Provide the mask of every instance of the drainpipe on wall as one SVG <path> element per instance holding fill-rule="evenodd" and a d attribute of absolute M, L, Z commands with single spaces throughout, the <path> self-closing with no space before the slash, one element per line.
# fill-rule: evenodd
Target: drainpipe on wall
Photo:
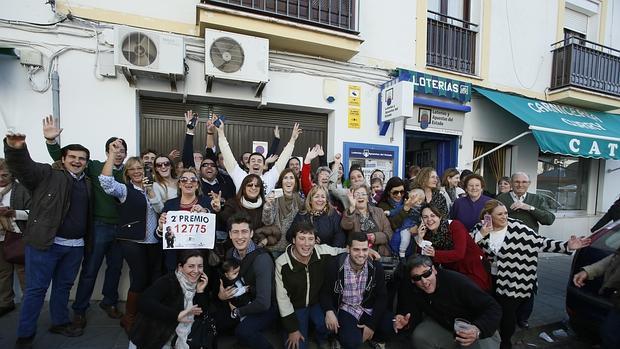
<path fill-rule="evenodd" d="M 53 112 L 52 110 L 54 120 L 56 120 L 57 125 L 60 129 L 60 110 L 59 95 L 60 91 L 59 84 L 59 76 L 57 71 L 53 71 L 51 76 L 52 86 L 53 108 Z M 58 141 L 60 144 L 60 135 Z"/>

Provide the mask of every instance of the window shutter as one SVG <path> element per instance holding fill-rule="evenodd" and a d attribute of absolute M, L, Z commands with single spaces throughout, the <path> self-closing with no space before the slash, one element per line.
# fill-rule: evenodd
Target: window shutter
<path fill-rule="evenodd" d="M 588 16 L 585 14 L 573 10 L 566 7 L 565 12 L 565 17 L 564 21 L 565 21 L 564 27 L 569 29 L 583 34 L 587 34 Z"/>

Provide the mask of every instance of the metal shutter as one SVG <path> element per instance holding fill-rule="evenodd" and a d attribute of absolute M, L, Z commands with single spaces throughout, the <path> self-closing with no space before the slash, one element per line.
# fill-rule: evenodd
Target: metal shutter
<path fill-rule="evenodd" d="M 588 16 L 580 12 L 567 8 L 565 8 L 565 17 L 564 21 L 565 21 L 564 27 L 582 34 L 587 34 Z"/>
<path fill-rule="evenodd" d="M 252 141 L 266 141 L 271 144 L 274 126 L 279 125 L 281 139 L 278 154 L 290 139 L 292 128 L 295 122 L 300 122 L 303 132 L 297 141 L 293 155 L 298 156 L 304 156 L 308 148 L 316 144 L 320 144 L 326 147 L 327 127 L 327 115 L 314 113 L 268 109 L 262 109 L 225 105 L 215 105 L 196 102 L 188 102 L 184 104 L 178 101 L 167 100 L 142 97 L 140 101 L 140 150 L 151 149 L 166 154 L 173 149 L 182 149 L 185 132 L 185 124 L 183 116 L 186 110 L 192 110 L 198 113 L 203 121 L 199 122 L 194 143 L 194 149 L 204 153 L 204 148 L 206 144 L 206 132 L 204 119 L 211 109 L 214 114 L 220 114 L 225 116 L 226 135 L 232 150 L 236 157 L 240 156 L 243 152 L 252 150 Z"/>

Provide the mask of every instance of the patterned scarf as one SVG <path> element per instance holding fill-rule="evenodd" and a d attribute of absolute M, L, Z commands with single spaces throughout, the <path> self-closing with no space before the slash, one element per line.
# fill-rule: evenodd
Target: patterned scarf
<path fill-rule="evenodd" d="M 181 287 L 184 297 L 184 310 L 193 305 L 193 300 L 196 290 L 197 283 L 193 283 L 189 281 L 183 273 L 177 269 L 175 272 L 175 275 Z M 193 313 L 185 317 L 193 320 L 187 323 L 183 322 L 179 322 L 176 328 L 176 334 L 178 337 L 173 348 L 178 349 L 189 349 L 189 345 L 187 343 L 187 338 L 191 330 L 194 318 Z"/>
<path fill-rule="evenodd" d="M 327 213 L 329 209 L 329 205 L 326 204 L 322 209 L 318 210 L 311 209 L 308 213 L 312 216 L 316 217 L 321 216 Z"/>
<path fill-rule="evenodd" d="M 449 229 L 449 225 L 447 219 L 441 219 L 439 226 L 436 231 L 432 231 L 428 230 L 424 237 L 426 241 L 427 240 L 432 242 L 434 248 L 438 250 L 452 250 L 454 245 Z"/>

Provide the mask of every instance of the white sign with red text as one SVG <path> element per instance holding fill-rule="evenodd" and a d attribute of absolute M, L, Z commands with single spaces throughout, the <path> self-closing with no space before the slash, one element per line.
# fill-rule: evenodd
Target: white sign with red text
<path fill-rule="evenodd" d="M 209 213 L 202 213 L 183 211 L 169 211 L 166 215 L 166 222 L 163 227 L 162 239 L 163 249 L 211 249 L 214 247 L 216 226 L 216 215 Z"/>

